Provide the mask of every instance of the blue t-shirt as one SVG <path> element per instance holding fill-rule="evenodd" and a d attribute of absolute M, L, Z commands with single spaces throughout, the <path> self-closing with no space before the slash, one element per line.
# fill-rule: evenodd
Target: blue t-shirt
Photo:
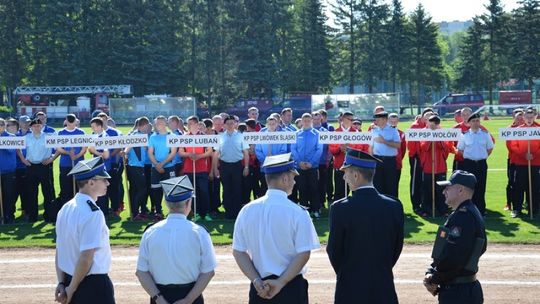
<path fill-rule="evenodd" d="M 182 164 L 183 162 L 183 160 L 181 156 L 177 153 L 173 160 L 173 163 L 176 164 Z M 179 130 L 175 130 L 174 132 L 173 130 L 173 134 L 178 135 L 182 135 L 182 134 Z"/>
<path fill-rule="evenodd" d="M 118 130 L 114 128 L 110 127 L 109 127 L 104 131 L 108 134 L 107 135 L 111 137 L 116 136 L 120 136 L 122 133 Z M 111 156 L 111 164 L 114 163 L 114 164 L 121 163 L 122 160 L 119 153 L 118 152 L 115 156 Z M 115 149 L 111 149 L 110 152 L 112 154 Z"/>
<path fill-rule="evenodd" d="M 67 136 L 74 135 L 72 136 L 79 135 L 85 135 L 85 133 L 82 129 L 76 128 L 70 131 L 66 127 L 58 132 L 58 135 L 62 136 L 69 135 Z M 72 161 L 70 156 L 62 154 L 60 157 L 60 161 L 59 166 L 65 168 L 70 168 L 72 167 Z M 78 154 L 83 149 L 80 147 L 66 147 L 63 149 L 69 152 L 74 149 L 74 154 Z M 84 159 L 84 155 L 74 161 L 73 162 L 75 164 Z"/>
<path fill-rule="evenodd" d="M 169 154 L 171 149 L 167 145 L 167 136 L 169 133 L 165 134 L 153 133 L 149 139 L 149 143 L 148 148 L 152 147 L 154 150 L 154 156 L 157 162 L 162 162 L 167 158 Z M 166 168 L 174 166 L 173 160 L 171 161 L 164 165 L 165 169 Z"/>
<path fill-rule="evenodd" d="M 16 149 L 0 149 L 0 173 L 3 174 L 11 173 L 15 171 L 17 166 L 17 158 Z M 14 137 L 16 136 L 12 134 L 5 131 L 4 132 L 0 134 L 0 136 L 5 137 Z"/>
<path fill-rule="evenodd" d="M 147 156 L 147 148 L 145 147 L 132 147 L 129 152 L 128 155 L 128 162 L 129 166 L 138 167 L 144 167 L 148 157 Z M 132 133 L 129 135 L 134 135 L 145 134 L 140 132 L 136 131 Z"/>
<path fill-rule="evenodd" d="M 110 156 L 108 159 L 104 159 L 104 161 L 105 169 L 108 170 L 112 169 L 112 159 Z M 102 133 L 97 136 L 99 137 L 106 137 L 109 135 L 105 132 L 102 132 Z M 106 150 L 109 150 L 109 154 L 112 152 L 108 149 L 96 149 L 96 151 L 102 153 Z M 95 134 L 94 132 L 93 134 Z"/>
<path fill-rule="evenodd" d="M 16 157 L 16 168 L 19 169 L 26 169 L 26 165 L 18 158 L 20 157 Z M 23 132 L 20 128 L 15 135 L 16 136 L 21 137 L 26 136 L 26 134 L 30 133 L 30 130 L 27 130 L 24 134 Z M 25 158 L 26 156 L 26 149 L 21 149 L 22 154 Z"/>

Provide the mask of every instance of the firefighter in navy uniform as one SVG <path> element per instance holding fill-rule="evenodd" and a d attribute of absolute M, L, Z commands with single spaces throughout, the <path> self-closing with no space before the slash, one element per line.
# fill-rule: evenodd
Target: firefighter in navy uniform
<path fill-rule="evenodd" d="M 433 296 L 438 295 L 439 303 L 444 304 L 474 304 L 483 303 L 483 294 L 481 285 L 476 278 L 479 258 L 486 250 L 487 242 L 483 218 L 476 206 L 471 200 L 477 180 L 474 175 L 465 171 L 456 170 L 448 181 L 436 182 L 441 186 L 445 186 L 444 194 L 448 205 L 454 210 L 444 225 L 439 228 L 432 253 L 433 262 L 427 271 L 424 280 L 424 285 Z"/>
<path fill-rule="evenodd" d="M 378 303 L 384 304 L 399 303 L 394 285 L 393 268 L 402 251 L 404 235 L 404 215 L 402 205 L 400 201 L 380 193 L 373 185 L 373 180 L 379 160 L 372 156 L 361 151 L 349 149 L 346 154 L 344 163 L 341 169 L 344 173 L 344 179 L 352 191 L 352 195 L 344 199 L 336 201 L 331 205 L 329 218 L 330 226 L 330 233 L 326 250 L 333 268 L 337 276 L 335 299 L 335 304 Z"/>

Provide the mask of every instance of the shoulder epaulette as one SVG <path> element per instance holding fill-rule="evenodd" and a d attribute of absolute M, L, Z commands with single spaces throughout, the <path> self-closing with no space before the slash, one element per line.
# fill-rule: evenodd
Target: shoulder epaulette
<path fill-rule="evenodd" d="M 339 199 L 333 202 L 332 204 L 341 203 L 349 202 L 348 201 L 348 197 L 344 197 L 344 198 Z"/>
<path fill-rule="evenodd" d="M 458 211 L 463 212 L 467 212 L 468 211 L 466 207 L 462 207 L 458 209 Z"/>
<path fill-rule="evenodd" d="M 157 223 L 158 222 L 155 222 L 148 224 L 145 228 L 143 232 L 146 232 L 149 228 Z"/>
<path fill-rule="evenodd" d="M 87 203 L 90 207 L 92 212 L 98 211 L 99 209 L 100 208 L 96 206 L 92 201 L 88 200 L 87 199 Z"/>
<path fill-rule="evenodd" d="M 296 204 L 302 209 L 307 211 L 308 209 L 309 211 L 309 207 L 301 205 L 302 204 L 298 203 Z"/>

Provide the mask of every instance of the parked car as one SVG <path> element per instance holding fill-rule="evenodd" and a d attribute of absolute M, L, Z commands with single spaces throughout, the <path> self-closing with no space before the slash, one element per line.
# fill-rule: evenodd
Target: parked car
<path fill-rule="evenodd" d="M 481 94 L 472 93 L 470 94 L 449 94 L 433 104 L 433 109 L 440 115 L 444 115 L 447 113 L 452 113 L 457 110 L 466 107 L 470 107 L 474 111 L 475 111 L 484 105 L 484 100 Z"/>

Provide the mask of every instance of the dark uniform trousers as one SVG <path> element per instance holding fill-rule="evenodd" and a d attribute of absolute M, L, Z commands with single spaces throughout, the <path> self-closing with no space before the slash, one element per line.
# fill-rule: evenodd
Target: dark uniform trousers
<path fill-rule="evenodd" d="M 270 300 L 259 297 L 255 288 L 252 283 L 250 286 L 249 297 L 249 304 L 269 304 L 273 303 L 278 304 L 309 304 L 308 289 L 308 281 L 304 279 L 302 275 L 298 275 L 285 285 L 277 295 Z M 275 274 L 261 279 L 263 280 L 274 279 L 279 278 Z"/>
<path fill-rule="evenodd" d="M 219 208 L 221 205 L 221 198 L 220 194 L 221 184 L 221 179 L 217 177 L 214 176 L 212 180 L 209 181 L 208 188 L 210 199 L 210 211 L 215 213 L 219 212 Z"/>
<path fill-rule="evenodd" d="M 413 157 L 409 157 L 410 169 L 410 178 L 411 176 L 410 185 L 410 198 L 414 212 L 419 210 L 422 202 L 422 169 L 419 157 L 415 156 Z"/>
<path fill-rule="evenodd" d="M 506 188 L 506 200 L 507 204 L 512 205 L 513 205 L 513 190 L 515 186 L 514 182 L 515 182 L 516 169 L 516 165 L 515 164 L 511 164 L 509 159 L 507 159 L 507 176 L 508 182 Z"/>
<path fill-rule="evenodd" d="M 1 173 L 1 185 L 2 193 L 1 193 L 3 200 L 3 205 L 2 205 L 5 222 L 8 223 L 12 222 L 14 219 L 16 198 L 13 191 L 15 185 L 16 179 L 16 175 L 14 171 L 10 173 Z"/>
<path fill-rule="evenodd" d="M 483 294 L 481 284 L 477 281 L 474 282 L 458 284 L 445 285 L 441 285 L 439 289 L 438 299 L 440 304 L 479 304 L 484 303 Z"/>
<path fill-rule="evenodd" d="M 242 165 L 240 161 L 231 163 L 220 161 L 220 169 L 221 181 L 223 185 L 223 203 L 226 213 L 226 219 L 236 219 L 237 216 L 241 208 L 241 187 L 242 183 L 243 171 Z"/>
<path fill-rule="evenodd" d="M 15 190 L 14 199 L 15 203 L 20 196 L 21 205 L 21 209 L 27 214 L 28 207 L 29 203 L 27 187 L 28 184 L 27 179 L 27 167 L 21 168 L 16 169 L 15 174 L 15 184 L 13 189 Z"/>
<path fill-rule="evenodd" d="M 112 162 L 111 169 L 107 171 L 111 177 L 109 180 L 110 185 L 107 189 L 107 195 L 110 200 L 111 208 L 113 212 L 118 211 L 120 207 L 120 203 L 122 199 L 120 195 L 122 191 L 121 190 L 123 167 L 122 165 L 116 162 Z"/>
<path fill-rule="evenodd" d="M 328 171 L 326 189 L 326 196 L 328 203 L 328 208 L 330 208 L 330 204 L 334 201 L 334 174 L 333 163 L 333 159 L 331 159 L 328 166 Z M 321 190 L 326 188 L 322 187 Z"/>
<path fill-rule="evenodd" d="M 259 181 L 260 179 L 260 168 L 252 166 L 249 166 L 249 173 L 246 177 L 242 176 L 242 204 L 248 204 L 251 200 L 251 196 L 253 193 L 253 200 L 261 196 L 260 193 L 261 193 Z"/>
<path fill-rule="evenodd" d="M 49 204 L 51 204 L 54 198 L 54 188 L 52 183 L 51 185 L 51 171 L 49 167 L 41 164 L 32 164 L 27 168 L 28 190 L 27 188 L 29 200 L 28 211 L 29 221 L 36 221 L 38 216 L 38 189 L 39 185 L 41 185 L 44 201 L 44 207 L 47 211 Z"/>
<path fill-rule="evenodd" d="M 114 293 L 114 288 L 112 282 L 107 274 L 95 274 L 93 275 L 87 275 L 80 283 L 72 298 L 70 304 L 94 304 L 98 303 L 103 304 L 115 304 Z M 66 287 L 70 284 L 72 277 L 66 274 L 67 278 L 65 284 Z"/>
<path fill-rule="evenodd" d="M 423 212 L 427 213 L 432 215 L 433 204 L 432 183 L 432 173 L 423 173 L 422 180 L 422 193 L 423 198 L 422 203 L 422 208 Z M 448 212 L 448 208 L 445 202 L 445 198 L 443 194 L 443 187 L 436 184 L 437 181 L 442 181 L 446 180 L 446 173 L 435 174 L 435 212 L 440 216 L 444 215 Z"/>
<path fill-rule="evenodd" d="M 145 182 L 146 192 L 143 200 L 143 204 L 141 207 L 141 212 L 144 213 L 149 213 L 149 210 L 147 204 L 151 191 L 151 177 L 152 165 L 150 164 L 145 164 L 144 168 Z M 152 209 L 154 209 L 154 206 L 151 206 Z"/>
<path fill-rule="evenodd" d="M 60 171 L 59 177 L 60 183 L 60 198 L 62 205 L 69 201 L 70 200 L 74 197 L 73 188 L 73 177 L 69 176 L 68 175 L 72 168 L 70 167 L 59 167 Z"/>
<path fill-rule="evenodd" d="M 333 199 L 334 201 L 342 199 L 349 195 L 350 189 L 347 189 L 347 195 L 345 192 L 345 182 L 343 178 L 344 174 L 344 172 L 340 170 L 336 169 L 334 171 L 334 180 L 335 186 L 333 195 Z"/>
<path fill-rule="evenodd" d="M 396 168 L 397 170 L 396 157 L 394 156 L 380 156 L 374 155 L 378 158 L 383 162 L 378 162 L 377 165 L 373 182 L 375 188 L 382 194 L 389 195 L 393 197 L 397 197 L 398 193 L 397 188 L 398 188 L 396 176 Z"/>
<path fill-rule="evenodd" d="M 472 200 L 477 207 L 481 214 L 485 216 L 486 212 L 485 193 L 486 189 L 487 171 L 488 167 L 485 159 L 476 161 L 468 159 L 465 159 L 462 164 L 459 164 L 459 170 L 463 170 L 475 175 L 477 182 L 475 187 L 473 196 Z"/>
<path fill-rule="evenodd" d="M 324 165 L 319 165 L 318 172 L 318 186 L 316 190 L 318 197 L 319 195 L 319 200 L 321 207 L 324 207 L 324 203 L 326 199 L 328 178 L 328 174 L 330 170 L 328 166 Z M 329 200 L 328 202 L 328 206 L 329 208 L 331 202 Z"/>
<path fill-rule="evenodd" d="M 162 295 L 167 301 L 169 303 L 173 303 L 178 300 L 180 300 L 186 297 L 194 286 L 195 282 L 192 283 L 179 285 L 167 285 L 155 284 Z M 196 304 L 204 304 L 204 300 L 202 294 L 191 303 Z M 154 304 L 157 302 L 150 300 L 150 304 Z"/>
<path fill-rule="evenodd" d="M 210 200 L 208 191 L 208 173 L 205 172 L 195 173 L 195 183 L 193 177 L 193 173 L 185 173 L 188 177 L 191 183 L 196 186 L 195 193 L 195 197 L 192 204 L 192 208 L 193 212 L 197 212 L 201 217 L 205 217 L 209 212 L 209 200 Z"/>
<path fill-rule="evenodd" d="M 129 189 L 130 204 L 131 215 L 135 216 L 141 212 L 145 211 L 143 206 L 146 206 L 147 192 L 145 171 L 145 167 L 126 166 L 127 174 L 128 181 L 130 186 Z"/>
<path fill-rule="evenodd" d="M 299 191 L 299 200 L 301 205 L 308 207 L 310 212 L 319 212 L 321 205 L 319 194 L 318 183 L 318 168 L 312 168 L 306 170 L 298 169 L 299 174 L 296 178 L 297 183 Z"/>
<path fill-rule="evenodd" d="M 514 186 L 512 204 L 513 202 L 513 210 L 521 213 L 523 206 L 523 197 L 525 194 L 525 201 L 529 207 L 528 211 L 526 212 L 530 212 L 530 207 L 531 205 L 529 192 L 528 173 L 528 166 L 516 165 L 515 168 L 515 178 L 513 182 Z M 531 166 L 531 180 L 533 207 L 533 214 L 538 214 L 540 203 L 540 166 Z"/>

